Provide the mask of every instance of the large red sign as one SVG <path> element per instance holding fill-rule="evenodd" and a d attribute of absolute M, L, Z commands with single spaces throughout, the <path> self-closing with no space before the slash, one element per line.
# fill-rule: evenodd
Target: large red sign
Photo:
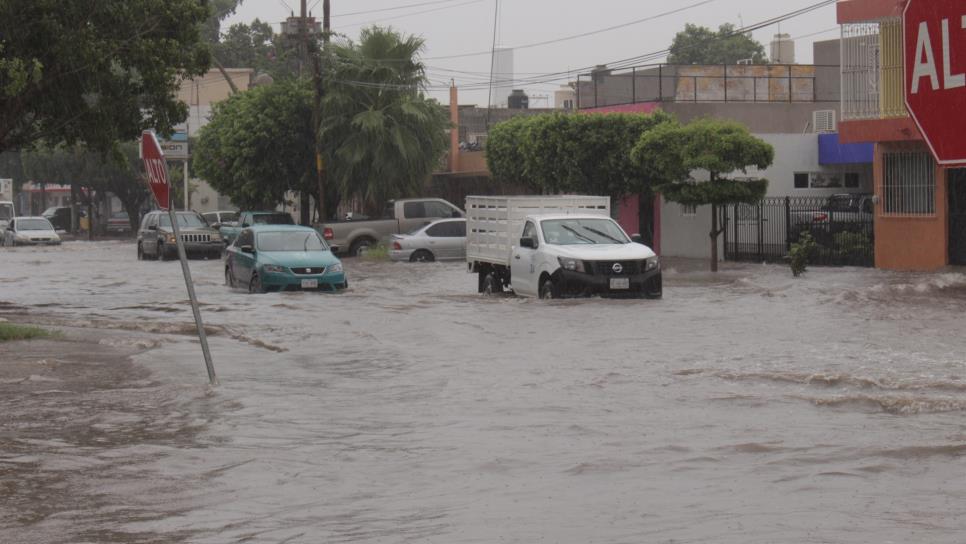
<path fill-rule="evenodd" d="M 150 187 L 160 209 L 167 210 L 169 206 L 169 200 L 170 186 L 167 177 L 167 170 L 162 149 L 154 133 L 150 131 L 143 131 L 141 141 L 141 153 L 146 173 L 147 171 Z"/>
<path fill-rule="evenodd" d="M 905 100 L 907 108 L 938 162 L 943 165 L 966 164 L 966 132 L 963 128 L 966 117 L 966 4 L 961 0 L 909 0 L 903 14 L 905 83 Z"/>

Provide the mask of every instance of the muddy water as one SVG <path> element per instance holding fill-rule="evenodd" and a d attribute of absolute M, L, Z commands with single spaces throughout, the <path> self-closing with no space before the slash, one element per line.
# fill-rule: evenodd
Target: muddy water
<path fill-rule="evenodd" d="M 778 267 L 731 265 L 714 277 L 689 263 L 671 263 L 662 301 L 579 300 L 547 303 L 509 297 L 482 299 L 460 263 L 415 265 L 348 261 L 351 289 L 343 295 L 289 294 L 254 296 L 224 288 L 218 261 L 192 262 L 221 386 L 209 390 L 177 263 L 137 262 L 129 243 L 75 243 L 51 250 L 0 250 L 0 315 L 60 326 L 68 339 L 87 338 L 103 349 L 76 353 L 43 344 L 4 354 L 0 378 L 0 542 L 521 542 L 610 543 L 963 542 L 966 534 L 966 276 L 957 271 L 925 276 L 853 269 L 815 269 L 799 280 Z"/>

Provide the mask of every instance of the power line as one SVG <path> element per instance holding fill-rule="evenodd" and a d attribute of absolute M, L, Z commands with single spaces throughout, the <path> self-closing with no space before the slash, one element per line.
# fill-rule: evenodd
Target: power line
<path fill-rule="evenodd" d="M 458 4 L 408 13 L 392 17 L 388 17 L 362 22 L 342 24 L 340 28 L 348 28 L 364 26 L 377 23 L 405 18 L 408 17 L 441 11 L 478 3 L 479 3 L 485 0 L 468 0 Z"/>
<path fill-rule="evenodd" d="M 332 15 L 333 18 L 338 17 L 357 15 L 397 10 L 415 7 L 421 7 L 429 5 L 436 5 L 454 2 L 460 0 L 437 0 L 433 1 L 423 2 L 396 6 L 385 8 L 375 9 L 344 13 L 336 15 Z"/>

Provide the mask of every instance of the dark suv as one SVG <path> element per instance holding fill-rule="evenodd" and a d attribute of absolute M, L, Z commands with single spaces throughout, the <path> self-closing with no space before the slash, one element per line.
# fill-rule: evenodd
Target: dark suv
<path fill-rule="evenodd" d="M 137 254 L 139 260 L 154 259 L 170 259 L 177 258 L 176 242 L 168 211 L 153 211 L 146 214 L 142 220 L 137 236 Z M 187 256 L 201 256 L 211 258 L 220 258 L 224 244 L 220 234 L 209 226 L 202 216 L 195 212 L 175 212 L 181 237 Z"/>

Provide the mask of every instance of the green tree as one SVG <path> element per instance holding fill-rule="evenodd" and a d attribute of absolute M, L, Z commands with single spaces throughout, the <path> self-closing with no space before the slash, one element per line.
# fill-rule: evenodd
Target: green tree
<path fill-rule="evenodd" d="M 274 34 L 271 25 L 256 19 L 250 24 L 239 23 L 231 26 L 212 47 L 212 54 L 224 67 L 243 68 L 252 68 L 257 73 L 266 73 L 276 80 L 293 78 L 298 76 L 298 50 L 296 41 L 281 35 Z"/>
<path fill-rule="evenodd" d="M 450 126 L 448 117 L 436 101 L 426 97 L 422 91 L 427 81 L 423 64 L 417 58 L 424 44 L 422 39 L 397 33 L 390 29 L 373 27 L 362 30 L 359 43 L 346 42 L 331 45 L 325 59 L 326 74 L 320 131 L 325 152 L 328 182 L 345 198 L 359 198 L 371 209 L 381 209 L 385 200 L 419 193 L 447 149 L 446 129 Z"/>
<path fill-rule="evenodd" d="M 717 33 L 706 27 L 689 24 L 685 24 L 685 30 L 676 34 L 669 49 L 668 64 L 736 64 L 739 60 L 750 59 L 756 64 L 766 63 L 765 48 L 747 33 L 738 32 L 734 25 L 726 23 L 719 26 Z"/>
<path fill-rule="evenodd" d="M 518 184 L 523 183 L 535 190 L 547 193 L 573 192 L 587 194 L 607 195 L 615 199 L 632 194 L 650 195 L 652 178 L 644 174 L 637 164 L 630 160 L 630 153 L 642 135 L 659 126 L 672 123 L 672 117 L 663 111 L 647 115 L 633 114 L 602 114 L 576 115 L 559 113 L 515 118 L 495 126 L 487 140 L 486 155 L 488 166 L 495 180 Z"/>
<path fill-rule="evenodd" d="M 631 157 L 646 177 L 661 180 L 656 189 L 668 200 L 691 206 L 711 205 L 711 271 L 717 271 L 718 261 L 717 241 L 724 228 L 719 226 L 718 206 L 736 203 L 755 204 L 763 198 L 767 190 L 767 179 L 738 180 L 726 176 L 737 171 L 747 173 L 748 167 L 766 168 L 772 164 L 774 157 L 772 146 L 751 134 L 745 126 L 733 121 L 704 118 L 685 125 L 665 123 L 645 133 L 634 147 Z M 707 181 L 696 181 L 691 176 L 694 171 L 707 172 Z"/>
<path fill-rule="evenodd" d="M 0 18 L 3 28 L 0 32 L 0 151 L 28 147 L 38 142 L 48 145 L 83 143 L 94 150 L 107 151 L 117 142 L 135 140 L 144 128 L 154 128 L 164 134 L 187 117 L 187 106 L 175 98 L 181 79 L 205 73 L 209 60 L 208 48 L 201 38 L 201 28 L 209 13 L 205 0 L 103 0 L 95 2 L 65 2 L 57 0 L 5 0 L 0 3 Z"/>
<path fill-rule="evenodd" d="M 284 201 L 286 192 L 314 189 L 314 141 L 311 106 L 313 94 L 308 81 L 290 80 L 259 87 L 236 94 L 214 106 L 210 123 L 201 129 L 194 151 L 193 168 L 197 174 L 208 181 L 217 191 L 230 197 L 234 203 L 246 209 L 273 208 Z"/>

